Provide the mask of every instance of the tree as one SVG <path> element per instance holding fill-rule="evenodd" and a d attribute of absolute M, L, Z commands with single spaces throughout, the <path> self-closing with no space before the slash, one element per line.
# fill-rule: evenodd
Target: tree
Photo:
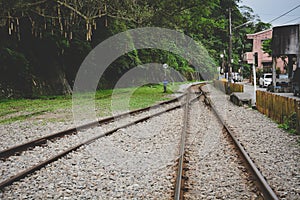
<path fill-rule="evenodd" d="M 272 39 L 266 39 L 268 40 L 264 40 L 262 44 L 262 50 L 267 53 L 271 56 L 272 54 L 271 43 L 272 45 Z"/>
<path fill-rule="evenodd" d="M 68 91 L 69 85 L 72 85 L 78 68 L 85 57 L 91 49 L 108 37 L 126 30 L 139 27 L 152 26 L 164 27 L 182 32 L 202 44 L 213 59 L 203 59 L 203 64 L 207 73 L 211 71 L 218 62 L 220 53 L 224 52 L 228 47 L 228 8 L 232 9 L 233 26 L 239 25 L 247 21 L 252 17 L 251 10 L 247 13 L 240 12 L 237 6 L 238 0 L 163 0 L 116 0 L 112 1 L 100 0 L 1 0 L 0 33 L 5 39 L 0 42 L 0 50 L 10 49 L 16 56 L 27 70 L 28 76 L 26 83 L 30 91 L 38 85 L 41 91 L 31 91 L 37 94 L 46 93 L 49 88 L 43 91 L 43 85 L 55 85 L 50 88 L 59 88 L 56 84 L 65 86 L 57 93 Z M 110 67 L 101 84 L 111 88 L 114 82 L 128 70 L 143 63 L 154 62 L 168 63 L 177 70 L 188 76 L 195 69 L 188 61 L 175 54 L 165 51 L 144 49 L 130 52 L 116 60 Z M 244 36 L 254 30 L 251 26 L 242 28 L 234 34 L 234 41 L 233 56 L 236 60 L 249 46 Z M 3 60 L 6 66 L 12 65 L 14 57 L 10 56 Z M 59 83 L 55 82 L 55 77 L 61 77 Z M 10 75 L 7 79 L 14 80 Z M 171 48 L 179 48 L 175 46 Z"/>

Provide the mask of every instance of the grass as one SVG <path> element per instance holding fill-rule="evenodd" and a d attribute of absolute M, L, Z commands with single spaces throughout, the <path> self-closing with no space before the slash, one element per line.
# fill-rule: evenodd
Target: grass
<path fill-rule="evenodd" d="M 11 122 L 24 120 L 31 117 L 39 115 L 45 112 L 43 111 L 38 111 L 33 113 L 22 115 L 20 115 L 4 119 L 0 120 L 0 123 L 11 123 Z"/>
<path fill-rule="evenodd" d="M 176 91 L 181 83 L 175 83 L 173 84 L 169 84 L 167 93 L 163 93 L 163 87 L 161 84 L 157 85 L 149 85 L 138 88 L 126 88 L 110 90 L 100 90 L 95 93 L 95 102 L 98 116 L 106 116 L 111 115 L 112 110 L 124 110 L 124 103 L 130 102 L 126 106 L 131 110 L 140 108 L 150 106 L 160 101 L 169 99 L 169 94 L 173 93 L 172 91 Z M 46 113 L 62 112 L 63 113 L 67 111 L 71 113 L 72 107 L 72 95 L 66 95 L 64 96 L 43 96 L 39 98 L 35 99 L 4 99 L 0 100 L 0 123 L 9 123 L 17 121 L 27 120 L 31 118 L 40 116 Z M 114 103 L 112 108 L 112 102 Z"/>
<path fill-rule="evenodd" d="M 71 96 L 67 95 L 68 96 L 60 96 L 42 97 L 38 99 L 5 99 L 0 100 L 0 123 L 8 123 L 16 121 L 23 120 L 36 116 L 40 115 L 46 112 L 52 112 L 60 109 L 71 108 Z"/>

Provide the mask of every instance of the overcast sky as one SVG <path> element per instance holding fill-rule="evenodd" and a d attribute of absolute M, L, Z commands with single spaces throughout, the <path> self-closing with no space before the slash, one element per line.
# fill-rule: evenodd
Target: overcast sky
<path fill-rule="evenodd" d="M 242 0 L 242 2 L 238 5 L 244 5 L 248 6 L 252 8 L 254 12 L 254 14 L 256 14 L 260 17 L 261 21 L 268 23 L 274 19 L 294 8 L 299 5 L 300 5 L 300 0 Z M 298 7 L 298 8 L 294 10 L 286 15 L 270 23 L 274 26 L 278 26 L 290 24 L 295 24 L 300 23 L 300 7 Z"/>

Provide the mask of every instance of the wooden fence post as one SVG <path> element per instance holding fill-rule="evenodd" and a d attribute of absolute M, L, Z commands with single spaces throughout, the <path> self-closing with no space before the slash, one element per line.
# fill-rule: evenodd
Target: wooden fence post
<path fill-rule="evenodd" d="M 279 123 L 284 123 L 284 119 L 289 117 L 294 113 L 296 113 L 296 128 L 299 135 L 300 133 L 300 100 L 297 100 L 292 98 L 281 96 L 267 92 L 261 91 L 256 91 L 257 100 L 256 103 L 258 111 Z"/>

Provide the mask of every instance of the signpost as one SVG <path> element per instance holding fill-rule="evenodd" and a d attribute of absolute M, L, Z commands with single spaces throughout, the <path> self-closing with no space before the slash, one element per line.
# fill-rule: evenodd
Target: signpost
<path fill-rule="evenodd" d="M 164 93 L 168 92 L 167 91 L 167 84 L 168 82 L 166 77 L 166 73 L 168 66 L 169 68 L 168 64 L 165 63 L 164 65 L 163 63 L 164 73 L 165 71 L 163 83 L 164 89 Z"/>

